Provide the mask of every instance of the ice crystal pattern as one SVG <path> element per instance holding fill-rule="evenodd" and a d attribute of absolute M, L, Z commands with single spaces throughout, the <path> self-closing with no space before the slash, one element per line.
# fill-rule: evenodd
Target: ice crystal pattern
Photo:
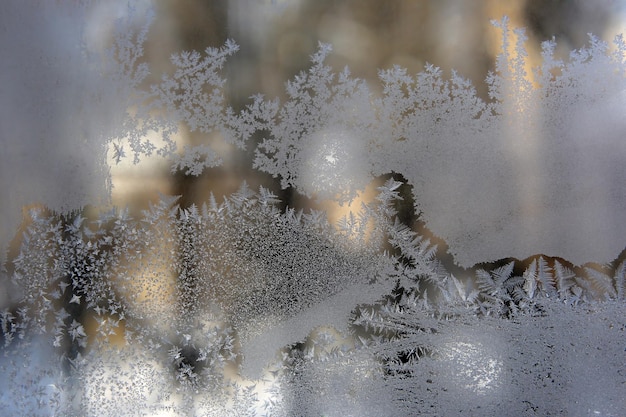
<path fill-rule="evenodd" d="M 506 18 L 496 23 L 503 31 L 503 52 L 496 61 L 496 71 L 486 78 L 491 102 L 480 98 L 471 84 L 454 71 L 448 80 L 441 69 L 431 64 L 415 76 L 400 67 L 379 71 L 383 95 L 374 95 L 364 80 L 352 78 L 347 69 L 337 74 L 323 62 L 332 49 L 323 44 L 313 56 L 311 68 L 287 83 L 288 100 L 279 107 L 258 150 L 254 166 L 281 178 L 282 187 L 291 186 L 306 194 L 347 200 L 374 177 L 392 172 L 403 174 L 414 188 L 416 207 L 431 231 L 445 240 L 460 265 L 467 266 L 509 257 L 523 259 L 538 253 L 562 257 L 577 264 L 612 261 L 626 244 L 620 224 L 626 201 L 621 181 L 625 178 L 622 111 L 626 101 L 625 43 L 617 36 L 614 51 L 608 52 L 609 45 L 592 36 L 588 47 L 572 52 L 568 62 L 554 58 L 555 41 L 543 43 L 543 64 L 534 72 L 538 87 L 534 87 L 527 74 L 523 30 L 510 31 Z M 509 45 L 514 31 L 518 42 L 513 47 Z"/>
<path fill-rule="evenodd" d="M 609 263 L 624 246 L 623 125 L 625 44 L 618 36 L 613 50 L 597 38 L 562 62 L 554 56 L 554 41 L 543 43 L 543 62 L 536 74 L 537 88 L 526 77 L 523 31 L 510 31 L 506 18 L 496 23 L 503 32 L 503 51 L 487 78 L 490 100 L 480 99 L 471 84 L 454 72 L 449 79 L 433 64 L 414 76 L 399 67 L 380 71 L 381 95 L 346 70 L 337 73 L 324 62 L 332 47 L 321 44 L 309 68 L 287 83 L 285 103 L 258 95 L 240 112 L 229 107 L 220 68 L 239 47 L 231 40 L 221 47 L 172 55 L 173 72 L 145 88 L 148 68 L 141 60 L 150 17 L 138 27 L 133 19 L 117 20 L 112 48 L 98 49 L 83 36 L 90 3 L 58 2 L 37 2 L 38 8 L 11 1 L 0 6 L 3 30 L 11 30 L 19 44 L 1 38 L 3 77 L 18 75 L 22 83 L 7 82 L 0 117 L 6 152 L 0 156 L 0 186 L 9 191 L 8 173 L 40 169 L 25 176 L 25 191 L 2 202 L 2 211 L 18 212 L 23 205 L 38 202 L 47 207 L 30 211 L 18 254 L 5 263 L 15 302 L 0 314 L 2 342 L 0 408 L 16 415 L 502 415 L 620 415 L 626 410 L 622 391 L 626 380 L 624 333 L 625 261 Z M 347 201 L 377 177 L 396 174 L 379 187 L 376 200 L 332 225 L 322 212 L 286 209 L 268 188 L 250 189 L 244 182 L 236 193 L 198 206 L 178 207 L 177 197 L 163 196 L 137 218 L 118 208 L 89 218 L 78 209 L 108 197 L 107 150 L 116 161 L 157 153 L 171 159 L 172 171 L 194 176 L 221 162 L 218 152 L 207 144 L 179 149 L 171 137 L 180 124 L 242 148 L 261 135 L 253 166 L 306 196 Z M 444 238 L 458 263 L 465 266 L 509 257 L 530 258 L 526 264 L 514 261 L 453 276 L 437 258 L 437 247 L 399 220 L 397 209 L 402 187 L 413 190 L 416 209 L 432 232 Z M 579 265 L 591 260 L 607 265 L 576 267 L 552 255 Z M 74 186 L 77 175 L 96 188 Z M 161 138 L 157 145 L 146 138 L 151 131 Z M 67 162 L 70 147 L 81 157 Z M 35 116 L 36 124 L 24 123 L 24 114 Z M 14 217 L 1 238 L 14 231 Z M 43 174 L 54 183 L 38 185 Z M 49 33 L 62 34 L 58 44 Z"/>

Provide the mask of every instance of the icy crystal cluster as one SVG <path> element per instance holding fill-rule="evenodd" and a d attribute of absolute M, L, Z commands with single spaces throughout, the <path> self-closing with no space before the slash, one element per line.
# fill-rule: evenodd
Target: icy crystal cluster
<path fill-rule="evenodd" d="M 321 43 L 308 69 L 287 82 L 284 102 L 256 95 L 239 111 L 230 106 L 222 72 L 225 61 L 239 49 L 235 43 L 172 55 L 172 72 L 148 84 L 149 68 L 142 58 L 151 13 L 131 9 L 113 24 L 111 44 L 94 44 L 85 25 L 96 2 L 58 1 L 4 2 L 0 9 L 0 62 L 1 207 L 4 218 L 0 231 L 3 254 L 18 227 L 22 207 L 35 203 L 16 238 L 20 250 L 4 259 L 3 288 L 11 292 L 0 315 L 2 354 L 0 361 L 0 408 L 12 415 L 122 416 L 325 415 L 620 415 L 626 412 L 625 261 L 614 261 L 626 244 L 625 164 L 626 44 L 617 36 L 612 47 L 591 35 L 587 48 L 573 51 L 566 61 L 556 58 L 554 40 L 543 43 L 543 59 L 533 78 L 527 73 L 523 30 L 511 31 L 506 18 L 494 23 L 502 30 L 503 50 L 486 80 L 489 100 L 481 99 L 469 81 L 429 64 L 416 76 L 399 67 L 379 71 L 379 89 L 325 63 L 333 48 Z M 236 150 L 255 145 L 253 167 L 278 179 L 281 186 L 307 197 L 347 202 L 378 179 L 377 197 L 332 225 L 321 211 L 287 208 L 269 188 L 251 189 L 245 182 L 232 195 L 183 208 L 176 197 L 163 195 L 138 216 L 119 208 L 84 214 L 82 208 L 106 203 L 111 194 L 108 162 L 157 154 L 170 161 L 172 172 L 196 176 L 223 161 L 211 142 L 182 146 L 171 137 L 183 126 L 191 132 L 218 136 Z M 401 220 L 399 205 L 410 194 L 426 227 L 446 242 L 457 264 L 464 267 L 507 258 L 528 259 L 466 269 L 464 277 L 451 274 L 439 258 L 436 246 Z"/>

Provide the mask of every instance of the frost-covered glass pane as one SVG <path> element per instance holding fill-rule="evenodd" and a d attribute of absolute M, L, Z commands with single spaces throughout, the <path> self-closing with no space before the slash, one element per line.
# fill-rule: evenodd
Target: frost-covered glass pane
<path fill-rule="evenodd" d="M 588 3 L 485 2 L 479 7 L 449 1 L 347 2 L 229 0 L 217 2 L 32 1 L 7 1 L 0 5 L 0 138 L 0 208 L 5 219 L 0 225 L 0 345 L 0 409 L 11 415 L 130 416 L 385 415 L 623 415 L 626 411 L 625 281 L 625 171 L 626 45 L 621 35 L 623 10 L 611 2 Z"/>

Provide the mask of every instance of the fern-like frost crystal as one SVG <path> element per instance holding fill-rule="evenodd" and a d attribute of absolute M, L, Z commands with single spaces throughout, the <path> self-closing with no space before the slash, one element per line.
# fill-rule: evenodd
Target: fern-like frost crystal
<path fill-rule="evenodd" d="M 415 76 L 398 66 L 379 71 L 380 89 L 326 64 L 332 46 L 320 43 L 309 68 L 287 82 L 285 102 L 255 94 L 239 111 L 230 107 L 221 70 L 239 47 L 230 39 L 221 47 L 173 54 L 172 71 L 148 82 L 149 66 L 141 60 L 152 14 L 129 7 L 113 28 L 109 47 L 93 44 L 85 37 L 88 16 L 96 2 L 5 2 L 0 4 L 0 41 L 0 133 L 4 146 L 0 159 L 0 188 L 3 192 L 0 238 L 2 254 L 17 228 L 21 207 L 35 203 L 15 241 L 21 245 L 0 270 L 1 284 L 11 292 L 0 312 L 0 408 L 6 415 L 131 416 L 384 415 L 624 415 L 625 260 L 611 261 L 626 244 L 624 165 L 625 43 L 617 36 L 614 49 L 595 37 L 564 61 L 556 59 L 554 40 L 543 44 L 543 60 L 532 83 L 527 73 L 524 31 L 510 31 L 507 18 L 495 23 L 503 32 L 503 51 L 486 80 L 489 99 L 480 98 L 468 80 L 429 64 Z M 107 162 L 118 163 L 131 154 L 135 163 L 154 153 L 168 159 L 172 172 L 195 177 L 222 163 L 219 144 L 240 150 L 257 140 L 253 165 L 304 196 L 346 202 L 381 176 L 375 199 L 331 225 L 322 211 L 285 208 L 270 188 L 251 189 L 245 182 L 230 196 L 181 207 L 178 197 L 162 195 L 141 213 L 132 216 L 129 209 L 83 211 L 83 206 L 107 201 L 111 187 Z M 438 247 L 403 221 L 400 205 L 409 196 L 427 227 L 445 241 L 459 266 L 453 276 Z M 205 141 L 181 146 L 173 137 L 182 126 Z"/>

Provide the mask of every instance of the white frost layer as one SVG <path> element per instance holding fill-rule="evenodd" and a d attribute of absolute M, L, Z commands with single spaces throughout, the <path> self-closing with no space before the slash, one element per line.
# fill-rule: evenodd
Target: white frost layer
<path fill-rule="evenodd" d="M 424 415 L 471 416 L 527 415 L 619 416 L 626 412 L 624 389 L 626 382 L 626 353 L 624 304 L 620 302 L 607 302 L 592 305 L 572 307 L 555 303 L 548 303 L 546 317 L 521 317 L 515 320 L 465 318 L 448 322 L 440 322 L 437 335 L 429 336 L 429 342 L 435 342 L 436 359 L 424 359 L 414 365 L 414 378 L 396 378 L 390 382 L 399 390 L 395 401 L 398 406 L 406 411 L 422 410 Z M 407 398 L 418 398 L 421 405 L 407 403 Z"/>
<path fill-rule="evenodd" d="M 354 285 L 302 312 L 298 315 L 290 319 L 282 321 L 279 325 L 269 327 L 259 336 L 246 340 L 242 340 L 242 352 L 244 359 L 242 366 L 242 374 L 246 377 L 257 380 L 261 377 L 263 368 L 267 366 L 281 348 L 303 340 L 308 336 L 311 330 L 321 326 L 332 327 L 340 331 L 346 330 L 349 316 L 351 312 L 357 305 L 371 303 L 378 301 L 382 295 L 389 292 L 393 286 L 393 282 L 385 284 L 370 284 Z"/>
<path fill-rule="evenodd" d="M 614 260 L 626 244 L 626 192 L 623 186 L 626 176 L 625 110 L 626 106 L 626 46 L 620 37 L 615 39 L 616 51 L 611 53 L 607 44 L 591 36 L 588 48 L 573 52 L 566 62 L 553 57 L 554 42 L 543 43 L 543 64 L 538 68 L 535 86 L 526 72 L 526 53 L 520 41 L 511 52 L 507 19 L 502 20 L 504 53 L 497 58 L 496 71 L 485 79 L 492 99 L 487 101 L 478 96 L 472 84 L 455 73 L 448 78 L 440 68 L 430 65 L 414 76 L 399 66 L 379 73 L 383 94 L 376 94 L 365 81 L 352 78 L 347 70 L 336 75 L 324 61 L 331 48 L 321 44 L 307 73 L 302 73 L 286 86 L 290 99 L 280 108 L 280 120 L 270 122 L 270 135 L 258 146 L 255 166 L 282 178 L 282 187 L 293 186 L 301 192 L 321 198 L 348 198 L 374 177 L 391 173 L 401 173 L 414 188 L 416 208 L 432 232 L 446 241 L 458 264 L 465 267 L 509 257 L 521 259 L 538 254 L 562 257 L 578 265 L 590 262 L 606 263 Z"/>

